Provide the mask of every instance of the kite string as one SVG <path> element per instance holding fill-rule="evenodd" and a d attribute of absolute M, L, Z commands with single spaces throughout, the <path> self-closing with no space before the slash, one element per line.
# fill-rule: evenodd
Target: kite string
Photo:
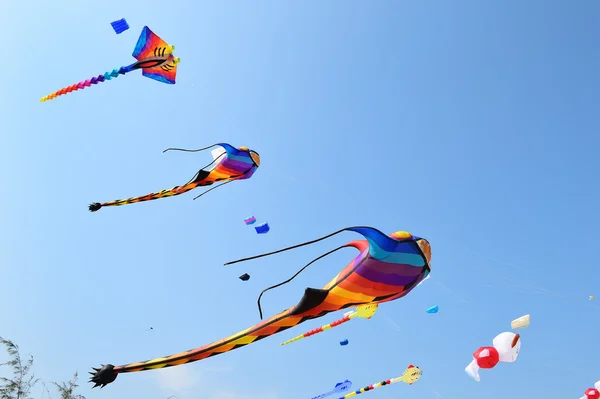
<path fill-rule="evenodd" d="M 303 267 L 290 278 L 286 280 L 263 290 L 259 296 L 257 301 L 258 305 L 259 312 L 261 320 L 263 319 L 263 315 L 261 305 L 261 299 L 264 293 L 274 288 L 281 286 L 290 282 L 309 266 L 319 260 L 343 248 L 350 247 L 346 244 L 319 256 L 311 261 Z"/>
<path fill-rule="evenodd" d="M 230 183 L 235 180 L 229 180 L 221 184 L 211 188 L 208 190 L 200 194 L 193 198 L 193 200 L 195 200 L 211 191 L 224 185 Z"/>
<path fill-rule="evenodd" d="M 320 238 L 309 241 L 299 244 L 274 251 L 241 259 L 225 263 L 224 266 L 255 259 L 275 254 L 294 249 L 315 243 L 319 242 L 336 235 L 340 233 L 348 230 L 350 228 L 344 228 Z"/>
<path fill-rule="evenodd" d="M 173 151 L 192 152 L 197 152 L 207 150 L 219 144 L 214 144 L 207 147 L 202 148 L 193 150 L 188 149 L 176 148 L 168 148 L 163 151 L 163 153 L 167 152 L 168 151 Z"/>
<path fill-rule="evenodd" d="M 555 292 L 529 282 L 528 286 L 523 286 L 523 282 L 519 282 L 512 278 L 506 276 L 502 276 L 502 279 L 508 281 L 508 283 L 498 284 L 486 284 L 485 287 L 500 289 L 509 289 L 518 292 L 533 294 L 540 294 L 559 299 L 570 300 L 568 301 L 579 302 L 580 300 Z M 471 250 L 454 246 L 453 247 L 458 250 L 463 250 L 472 254 L 478 257 L 487 259 L 510 267 L 521 272 L 524 269 L 529 270 L 526 268 L 520 268 L 513 264 L 481 254 Z M 468 302 L 436 279 L 434 281 L 441 287 L 458 298 L 464 303 L 468 304 Z M 485 263 L 482 265 L 492 271 L 492 268 Z M 493 274 L 498 274 L 498 269 L 493 269 Z M 595 304 L 589 303 L 587 305 L 599 308 Z"/>

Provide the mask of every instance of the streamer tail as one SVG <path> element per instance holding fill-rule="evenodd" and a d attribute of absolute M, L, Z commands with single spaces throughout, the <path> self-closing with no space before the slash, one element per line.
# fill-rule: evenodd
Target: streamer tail
<path fill-rule="evenodd" d="M 41 98 L 39 102 L 45 102 L 51 100 L 55 98 L 78 90 L 82 90 L 87 87 L 98 84 L 125 74 L 132 70 L 128 67 L 120 67 L 122 68 L 112 70 L 114 71 L 104 73 L 97 76 L 63 88 L 48 95 Z"/>

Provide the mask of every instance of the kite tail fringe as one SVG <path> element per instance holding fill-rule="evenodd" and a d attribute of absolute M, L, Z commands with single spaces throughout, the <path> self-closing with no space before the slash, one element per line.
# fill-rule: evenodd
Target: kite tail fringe
<path fill-rule="evenodd" d="M 85 80 L 73 85 L 65 87 L 55 92 L 41 98 L 39 102 L 45 102 L 53 99 L 59 96 L 67 94 L 73 91 L 82 90 L 87 87 L 89 87 L 93 84 L 94 85 L 119 76 L 128 73 L 129 71 L 126 67 L 122 67 L 119 69 L 114 69 L 113 71 L 109 72 Z"/>

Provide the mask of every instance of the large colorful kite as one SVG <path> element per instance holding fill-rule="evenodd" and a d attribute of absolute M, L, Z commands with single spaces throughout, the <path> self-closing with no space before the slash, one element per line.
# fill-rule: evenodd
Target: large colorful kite
<path fill-rule="evenodd" d="M 176 186 L 170 189 L 152 193 L 143 196 L 117 200 L 104 203 L 93 203 L 89 205 L 89 210 L 94 213 L 103 207 L 112 206 L 119 206 L 174 196 L 182 194 L 201 186 L 208 186 L 218 182 L 222 183 L 206 191 L 194 198 L 194 200 L 207 193 L 219 187 L 236 180 L 240 180 L 249 179 L 260 165 L 260 157 L 258 153 L 245 147 L 241 147 L 237 149 L 230 145 L 225 143 L 220 143 L 196 150 L 191 150 L 175 148 L 170 148 L 163 151 L 164 152 L 171 150 L 194 152 L 202 151 L 216 146 L 220 147 L 211 152 L 213 157 L 213 161 L 198 171 L 194 177 L 187 183 L 181 186 Z"/>
<path fill-rule="evenodd" d="M 332 250 L 318 257 L 299 270 L 294 276 L 286 281 L 263 290 L 258 301 L 259 311 L 262 319 L 262 310 L 260 306 L 260 297 L 268 290 L 282 285 L 290 281 L 313 263 L 343 248 L 355 248 L 361 252 L 322 289 L 306 288 L 304 295 L 298 304 L 272 317 L 238 333 L 202 347 L 171 355 L 150 360 L 117 366 L 106 364 L 99 368 L 94 368 L 90 381 L 96 386 L 104 386 L 114 381 L 119 374 L 176 366 L 201 360 L 239 348 L 275 334 L 305 322 L 345 308 L 366 304 L 389 302 L 405 296 L 430 273 L 431 248 L 427 240 L 402 231 L 395 232 L 388 236 L 373 227 L 358 227 L 346 228 L 317 239 L 280 250 L 227 263 L 226 265 L 266 256 L 304 246 L 321 241 L 345 231 L 352 231 L 363 236 L 364 240 L 356 240 Z"/>
<path fill-rule="evenodd" d="M 180 58 L 174 58 L 173 53 L 175 46 L 169 45 L 145 26 L 142 31 L 132 55 L 138 61 L 128 66 L 123 66 L 110 72 L 105 73 L 59 90 L 41 98 L 39 102 L 44 102 L 65 94 L 85 88 L 128 73 L 138 69 L 142 69 L 142 75 L 157 81 L 169 84 L 175 84 L 177 65 L 180 61 Z"/>

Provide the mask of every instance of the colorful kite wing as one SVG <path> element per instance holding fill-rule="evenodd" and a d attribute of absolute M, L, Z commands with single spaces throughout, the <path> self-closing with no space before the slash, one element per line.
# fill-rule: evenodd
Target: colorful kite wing
<path fill-rule="evenodd" d="M 150 30 L 146 25 L 142 31 L 132 54 L 139 62 L 145 59 L 160 56 L 164 56 L 173 51 L 175 47 L 169 45 L 157 35 Z M 142 75 L 149 78 L 168 84 L 175 84 L 178 60 L 171 53 L 169 57 L 171 62 L 165 65 L 149 68 L 142 68 Z"/>
<path fill-rule="evenodd" d="M 137 43 L 132 54 L 132 56 L 139 61 L 148 58 L 159 56 L 165 54 L 157 54 L 158 51 L 169 49 L 171 47 L 163 40 L 149 29 L 146 25 L 142 30 Z"/>

